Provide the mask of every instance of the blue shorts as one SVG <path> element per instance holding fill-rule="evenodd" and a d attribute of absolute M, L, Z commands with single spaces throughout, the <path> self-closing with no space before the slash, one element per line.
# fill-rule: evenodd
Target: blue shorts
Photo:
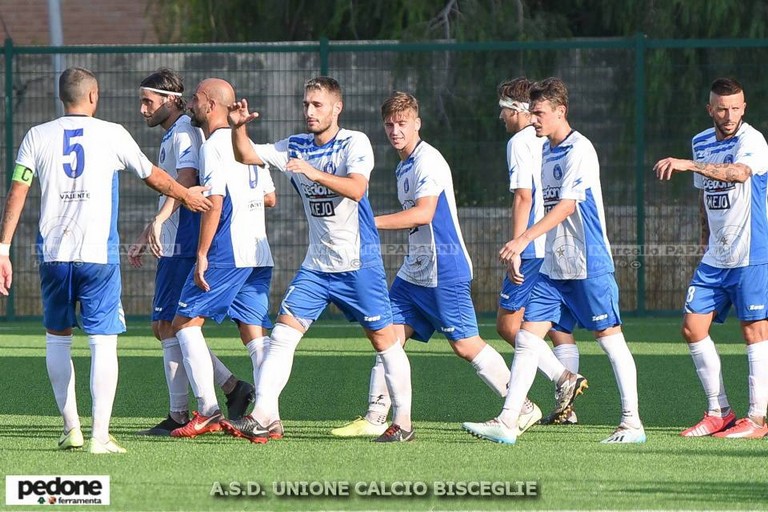
<path fill-rule="evenodd" d="M 726 269 L 714 267 L 701 263 L 695 271 L 687 292 L 684 309 L 685 313 L 704 314 L 715 312 L 715 322 L 723 323 L 728 315 L 731 305 L 734 305 L 738 319 L 745 321 L 756 321 L 768 318 L 766 310 L 768 299 L 768 268 L 766 264 Z"/>
<path fill-rule="evenodd" d="M 391 303 L 394 323 L 410 326 L 414 331 L 412 338 L 419 341 L 427 342 L 436 330 L 442 332 L 449 341 L 456 341 L 479 335 L 474 308 L 471 297 L 471 282 L 461 282 L 432 288 L 416 285 L 396 277 L 390 289 L 389 295 Z"/>
<path fill-rule="evenodd" d="M 383 264 L 354 271 L 336 273 L 322 272 L 300 268 L 289 286 L 281 303 L 280 314 L 286 314 L 298 319 L 316 321 L 330 302 L 336 305 L 349 321 L 357 321 L 366 329 L 376 331 L 392 324 L 392 315 Z"/>
<path fill-rule="evenodd" d="M 191 271 L 196 263 L 196 258 L 180 257 L 161 257 L 158 261 L 155 279 L 155 293 L 153 301 L 153 307 L 151 321 L 157 321 L 162 320 L 170 322 L 175 316 L 181 291 Z"/>
<path fill-rule="evenodd" d="M 61 331 L 78 326 L 76 311 L 76 303 L 80 303 L 80 314 L 83 332 L 90 335 L 111 335 L 123 333 L 126 329 L 124 313 L 121 302 L 121 277 L 119 264 L 76 263 L 70 262 L 49 262 L 40 264 L 39 271 L 41 282 L 41 293 L 43 304 L 43 325 L 48 330 Z"/>
<path fill-rule="evenodd" d="M 261 326 L 268 329 L 273 327 L 268 315 L 269 305 L 269 290 L 272 274 L 272 267 L 247 267 L 243 268 L 209 268 L 204 276 L 211 289 L 206 293 L 194 283 L 194 273 L 190 273 L 181 292 L 176 315 L 188 318 L 203 317 L 212 319 L 220 324 L 227 315 L 233 320 L 249 325 Z"/>
<path fill-rule="evenodd" d="M 522 260 L 521 271 L 524 277 L 524 282 L 520 285 L 514 285 L 505 272 L 505 274 L 498 302 L 499 307 L 512 312 L 516 312 L 526 306 L 533 288 L 538 280 L 539 272 L 543 262 L 543 258 L 535 258 Z"/>
<path fill-rule="evenodd" d="M 576 280 L 553 280 L 542 273 L 532 292 L 524 314 L 524 321 L 537 322 L 552 322 L 557 331 L 571 333 L 577 324 L 582 327 L 594 331 L 601 331 L 621 324 L 619 309 L 619 293 L 613 272 L 596 277 Z"/>

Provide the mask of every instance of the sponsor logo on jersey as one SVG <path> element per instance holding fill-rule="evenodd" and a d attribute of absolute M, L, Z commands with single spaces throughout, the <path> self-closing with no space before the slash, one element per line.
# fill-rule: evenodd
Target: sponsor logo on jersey
<path fill-rule="evenodd" d="M 64 202 L 75 202 L 86 201 L 90 199 L 90 192 L 86 190 L 77 191 L 59 192 L 60 199 Z"/>
<path fill-rule="evenodd" d="M 305 196 L 310 199 L 319 199 L 334 198 L 339 196 L 336 193 L 326 187 L 316 183 L 317 182 L 306 183 L 302 182 L 301 185 L 303 192 Z"/>
<path fill-rule="evenodd" d="M 703 189 L 707 192 L 724 192 L 729 191 L 735 189 L 735 183 L 730 183 L 712 179 L 704 176 L 702 176 L 702 181 Z"/>

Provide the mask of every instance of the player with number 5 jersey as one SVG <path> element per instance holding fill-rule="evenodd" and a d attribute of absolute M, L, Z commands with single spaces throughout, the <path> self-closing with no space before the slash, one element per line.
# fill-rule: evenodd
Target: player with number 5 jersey
<path fill-rule="evenodd" d="M 76 402 L 74 369 L 71 358 L 73 328 L 81 324 L 88 337 L 91 350 L 92 437 L 89 446 L 91 453 L 121 453 L 125 452 L 108 432 L 118 375 L 117 352 L 117 335 L 125 331 L 125 321 L 120 298 L 121 288 L 117 223 L 118 209 L 118 172 L 125 169 L 132 171 L 153 189 L 181 201 L 193 210 L 209 209 L 210 201 L 202 197 L 201 187 L 186 189 L 149 161 L 123 126 L 94 118 L 99 98 L 98 83 L 93 73 L 83 68 L 68 68 L 60 77 L 60 98 L 64 106 L 65 116 L 31 128 L 21 144 L 0 230 L 0 294 L 7 295 L 12 281 L 12 266 L 9 258 L 10 246 L 34 176 L 38 177 L 42 193 L 39 229 L 38 250 L 43 306 L 43 320 L 46 331 L 46 363 L 57 404 L 64 420 L 64 432 L 59 441 L 59 449 L 79 448 L 84 444 Z M 75 315 L 78 302 L 80 307 L 80 323 Z"/>

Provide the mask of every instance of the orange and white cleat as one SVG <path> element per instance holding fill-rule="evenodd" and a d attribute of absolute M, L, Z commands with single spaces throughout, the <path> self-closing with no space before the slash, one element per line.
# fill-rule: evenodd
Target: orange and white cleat
<path fill-rule="evenodd" d="M 728 429 L 734 425 L 736 421 L 736 416 L 732 409 L 726 415 L 721 417 L 705 413 L 703 419 L 695 425 L 681 432 L 680 436 L 687 437 L 698 437 L 709 436 Z"/>

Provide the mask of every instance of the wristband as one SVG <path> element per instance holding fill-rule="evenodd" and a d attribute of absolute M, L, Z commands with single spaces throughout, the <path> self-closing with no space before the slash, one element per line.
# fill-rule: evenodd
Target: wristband
<path fill-rule="evenodd" d="M 11 244 L 9 242 L 8 244 L 0 243 L 0 256 L 9 256 L 10 254 L 10 248 Z"/>

